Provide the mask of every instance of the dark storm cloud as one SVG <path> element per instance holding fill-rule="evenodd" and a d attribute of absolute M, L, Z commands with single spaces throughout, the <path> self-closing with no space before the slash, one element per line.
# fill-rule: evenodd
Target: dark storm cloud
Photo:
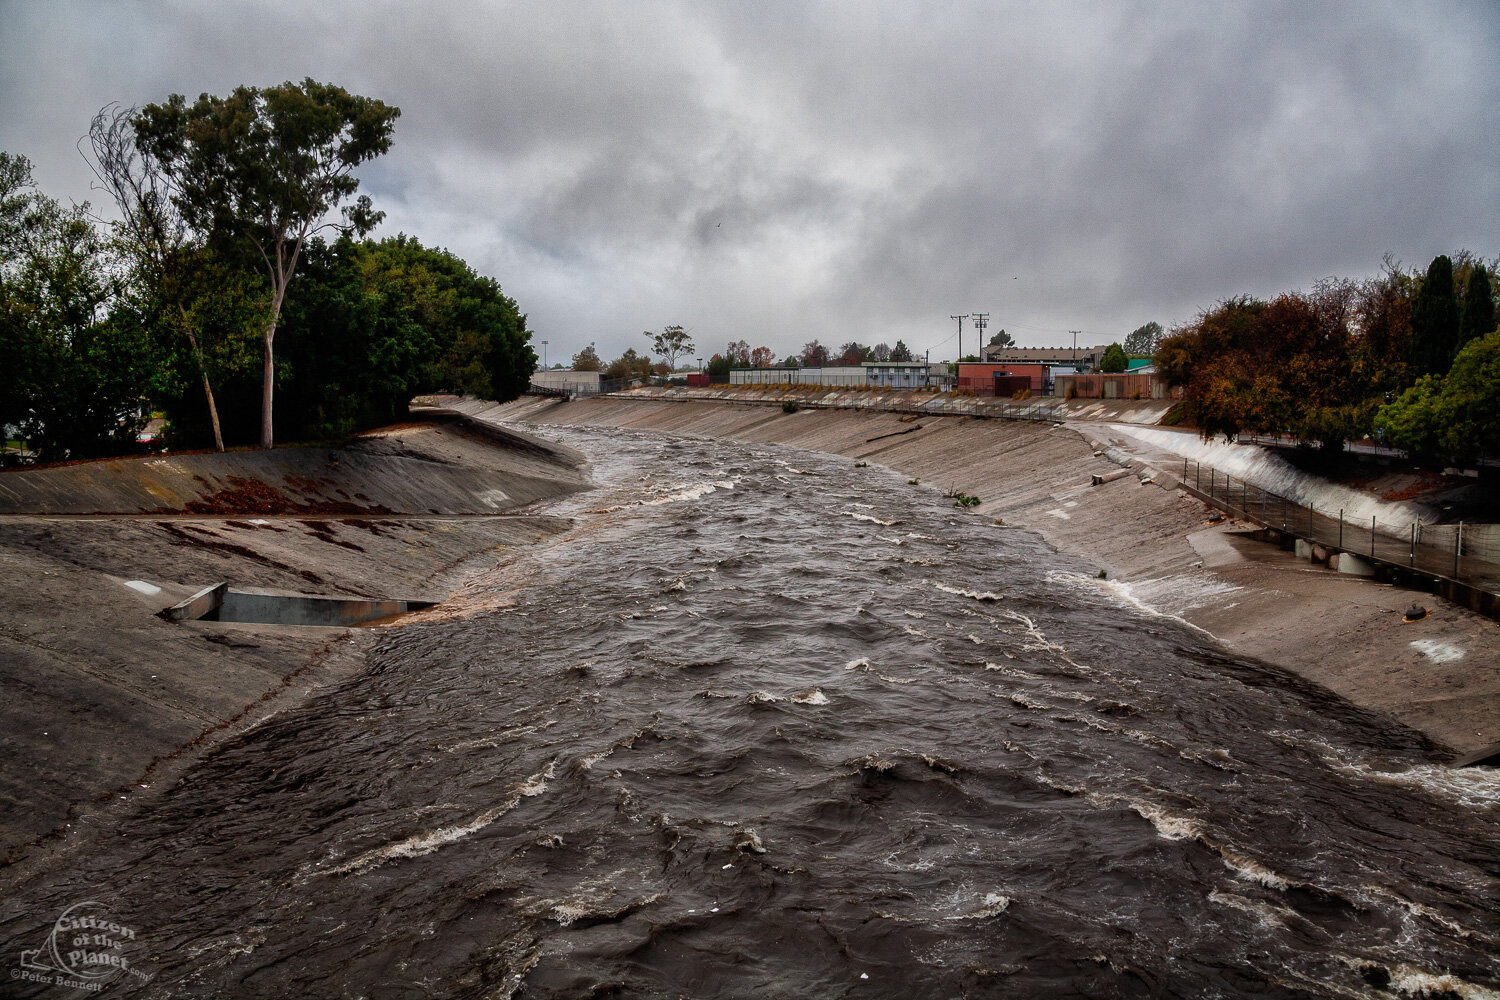
<path fill-rule="evenodd" d="M 608 355 L 640 342 L 639 330 L 676 322 L 692 328 L 706 350 L 738 337 L 787 353 L 809 339 L 907 342 L 918 349 L 952 337 L 949 312 L 987 311 L 1026 343 L 1063 343 L 1068 328 L 1115 339 L 1145 320 L 1179 321 L 1226 295 L 1305 287 L 1326 274 L 1372 274 L 1387 250 L 1413 264 L 1464 246 L 1490 257 L 1500 251 L 1499 13 L 1486 4 L 674 4 L 72 4 L 1 4 L 0 147 L 32 157 L 44 188 L 61 197 L 87 197 L 87 174 L 72 147 L 94 109 L 111 100 L 134 103 L 313 75 L 402 106 L 395 150 L 363 172 L 365 187 L 389 213 L 387 226 L 451 248 L 503 282 L 558 361 L 592 340 Z"/>

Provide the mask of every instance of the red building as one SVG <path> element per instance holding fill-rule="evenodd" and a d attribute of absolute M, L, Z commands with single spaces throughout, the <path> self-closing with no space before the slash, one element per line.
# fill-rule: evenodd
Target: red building
<path fill-rule="evenodd" d="M 992 363 L 959 363 L 958 368 L 958 389 L 971 391 L 978 396 L 993 396 L 1010 397 L 1023 388 L 1033 395 L 1045 395 L 1050 366 L 1043 363 L 998 364 Z"/>

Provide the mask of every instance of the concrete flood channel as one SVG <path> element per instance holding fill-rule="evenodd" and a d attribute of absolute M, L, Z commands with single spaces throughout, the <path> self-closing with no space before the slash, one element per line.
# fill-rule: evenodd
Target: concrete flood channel
<path fill-rule="evenodd" d="M 397 628 L 326 636 L 332 649 L 360 649 L 358 670 L 217 746 L 64 840 L 57 855 L 0 888 L 0 951 L 36 949 L 69 906 L 91 899 L 140 936 L 123 949 L 151 983 L 117 988 L 136 996 L 1144 996 L 1494 996 L 1500 789 L 1483 775 L 1441 769 L 1439 747 L 1259 662 L 1228 655 L 1200 633 L 1119 600 L 1085 563 L 875 464 L 781 447 L 611 429 L 553 429 L 592 459 L 597 490 L 549 505 L 572 529 L 475 574 L 438 615 Z M 155 638 L 201 648 L 216 625 L 175 626 L 149 616 L 136 614 Z M 288 539 L 323 555 L 306 533 L 263 526 L 228 535 L 246 546 Z M 326 637 L 320 630 L 234 628 L 236 644 Z M 246 580 L 199 565 L 173 567 L 180 580 Z M 372 594 L 411 585 L 389 574 Z"/>

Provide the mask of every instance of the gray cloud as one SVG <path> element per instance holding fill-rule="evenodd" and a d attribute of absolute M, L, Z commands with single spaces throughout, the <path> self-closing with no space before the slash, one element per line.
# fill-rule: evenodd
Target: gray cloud
<path fill-rule="evenodd" d="M 315 76 L 402 106 L 396 149 L 361 175 L 394 230 L 451 248 L 503 283 L 558 361 L 592 340 L 608 355 L 641 343 L 640 330 L 678 322 L 693 329 L 706 352 L 737 338 L 788 353 L 809 339 L 895 341 L 952 352 L 950 312 L 985 311 L 1025 343 L 1063 343 L 1070 328 L 1113 340 L 1149 318 L 1171 324 L 1232 293 L 1270 294 L 1333 274 L 1373 274 L 1387 250 L 1414 264 L 1464 246 L 1489 257 L 1500 253 L 1500 12 L 1487 4 L 844 4 L 772 3 L 256 4 L 0 2 L 0 147 L 33 158 L 42 187 L 59 198 L 88 198 L 88 174 L 73 147 L 97 107 Z"/>

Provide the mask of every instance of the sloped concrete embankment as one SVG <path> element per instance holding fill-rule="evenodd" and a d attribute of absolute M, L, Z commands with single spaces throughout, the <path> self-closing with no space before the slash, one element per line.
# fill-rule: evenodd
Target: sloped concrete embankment
<path fill-rule="evenodd" d="M 1121 468 L 1080 434 L 1058 424 L 904 415 L 847 409 L 783 412 L 776 406 L 608 397 L 573 402 L 526 399 L 501 407 L 475 403 L 457 404 L 481 420 L 612 426 L 788 445 L 881 464 L 919 481 L 919 488 L 959 491 L 982 498 L 975 514 L 1038 531 L 1061 551 L 1089 560 L 1108 574 L 1096 584 L 1121 601 L 1182 619 L 1212 634 L 1238 653 L 1266 660 L 1403 723 L 1464 755 L 1500 741 L 1500 625 L 1429 595 L 1332 573 L 1248 538 L 1249 525 L 1206 523 L 1210 512 L 1202 502 L 1180 493 L 1165 473 L 1144 486 L 1138 474 L 1090 485 Z M 1417 623 L 1402 620 L 1416 595 L 1433 613 Z"/>
<path fill-rule="evenodd" d="M 585 467 L 578 453 L 502 429 L 470 425 L 460 417 L 436 415 L 439 419 L 372 433 L 343 446 L 89 463 L 0 474 L 0 578 L 6 586 L 7 610 L 0 623 L 0 792 L 0 851 L 13 860 L 35 839 L 158 776 L 153 763 L 198 740 L 224 734 L 310 688 L 358 671 L 368 630 L 163 621 L 156 612 L 213 582 L 272 593 L 443 601 L 473 573 L 561 529 L 558 520 L 516 513 L 524 504 L 586 488 Z"/>

